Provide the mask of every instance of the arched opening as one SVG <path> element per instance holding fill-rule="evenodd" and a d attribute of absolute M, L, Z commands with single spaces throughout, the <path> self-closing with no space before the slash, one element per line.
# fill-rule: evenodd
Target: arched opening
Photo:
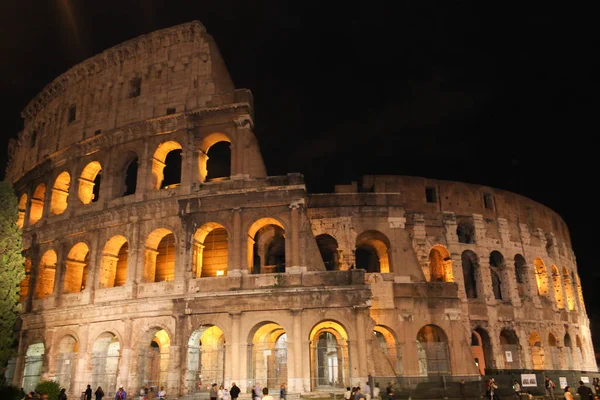
<path fill-rule="evenodd" d="M 181 145 L 174 141 L 167 141 L 159 145 L 154 155 L 152 162 L 152 176 L 153 180 L 152 185 L 155 189 L 166 189 L 180 186 L 181 180 L 182 150 Z"/>
<path fill-rule="evenodd" d="M 477 282 L 477 278 L 479 273 L 479 261 L 477 255 L 473 252 L 469 250 L 465 250 L 461 255 L 461 259 L 464 283 L 466 295 L 467 298 L 478 298 Z"/>
<path fill-rule="evenodd" d="M 571 339 L 569 333 L 566 333 L 564 337 L 564 347 L 566 355 L 567 364 L 567 368 L 570 370 L 574 370 L 574 365 L 573 348 Z"/>
<path fill-rule="evenodd" d="M 188 355 L 187 386 L 192 393 L 199 392 L 207 392 L 206 387 L 214 383 L 223 383 L 225 380 L 225 358 L 226 340 L 223 332 L 218 326 L 212 325 L 202 325 L 192 333 L 188 342 Z"/>
<path fill-rule="evenodd" d="M 31 279 L 32 261 L 30 257 L 25 257 L 24 267 L 25 271 L 25 275 L 24 279 L 20 282 L 20 302 L 23 303 L 27 299 L 29 292 Z"/>
<path fill-rule="evenodd" d="M 417 334 L 417 350 L 418 354 L 420 375 L 445 375 L 451 373 L 449 353 L 447 336 L 441 328 L 435 325 L 430 324 L 422 327 Z"/>
<path fill-rule="evenodd" d="M 545 356 L 542 344 L 540 335 L 536 332 L 531 332 L 529 339 L 529 343 L 532 359 L 532 369 L 539 370 L 544 369 L 545 361 Z"/>
<path fill-rule="evenodd" d="M 253 274 L 270 273 L 281 273 L 285 272 L 286 263 L 285 242 L 285 231 L 283 225 L 277 220 L 273 218 L 263 218 L 253 223 L 248 232 L 248 258 L 249 272 Z"/>
<path fill-rule="evenodd" d="M 429 253 L 429 273 L 431 282 L 453 282 L 452 263 L 452 259 L 447 249 L 441 245 L 434 245 Z"/>
<path fill-rule="evenodd" d="M 584 363 L 585 357 L 585 352 L 584 354 L 582 343 L 580 338 L 579 335 L 576 335 L 576 365 L 578 365 L 580 370 L 583 370 L 585 367 L 585 361 Z"/>
<path fill-rule="evenodd" d="M 228 269 L 228 248 L 229 240 L 228 233 L 224 227 L 220 224 L 211 222 L 205 224 L 197 230 L 194 235 L 192 264 L 194 277 L 198 278 L 203 277 L 209 277 L 226 276 Z"/>
<path fill-rule="evenodd" d="M 521 369 L 519 347 L 519 341 L 518 337 L 515 332 L 511 329 L 502 329 L 500 336 L 500 345 L 503 356 L 504 364 L 506 369 Z"/>
<path fill-rule="evenodd" d="M 32 225 L 40 220 L 43 214 L 44 205 L 46 188 L 44 184 L 39 184 L 36 188 L 31 199 L 31 202 L 29 216 L 30 219 L 28 224 Z"/>
<path fill-rule="evenodd" d="M 73 293 L 82 291 L 86 287 L 89 261 L 89 250 L 87 245 L 83 242 L 79 242 L 72 247 L 68 254 L 63 284 L 64 292 L 67 293 Z"/>
<path fill-rule="evenodd" d="M 349 385 L 349 364 L 348 337 L 346 331 L 339 323 L 332 321 L 324 321 L 319 323 L 312 329 L 309 337 L 311 349 L 311 375 L 312 389 L 324 388 L 343 387 Z"/>
<path fill-rule="evenodd" d="M 508 285 L 510 281 L 507 272 L 504 256 L 498 251 L 491 251 L 489 258 L 489 263 L 491 271 L 492 286 L 495 299 L 508 301 L 510 298 L 510 293 Z"/>
<path fill-rule="evenodd" d="M 170 338 L 168 334 L 164 329 L 158 328 L 154 328 L 144 334 L 138 344 L 137 383 L 137 387 L 147 387 L 157 393 L 162 385 L 168 388 L 169 354 L 170 356 Z"/>
<path fill-rule="evenodd" d="M 224 133 L 215 132 L 210 134 L 203 139 L 199 149 L 198 168 L 199 174 L 198 178 L 200 182 L 222 178 L 228 178 L 231 174 L 231 160 L 232 154 L 230 145 L 231 141 Z M 240 165 L 240 170 L 243 168 Z M 241 171 L 236 172 L 240 173 Z"/>
<path fill-rule="evenodd" d="M 457 227 L 456 232 L 458 239 L 459 243 L 468 244 L 475 244 L 475 232 L 473 223 L 469 220 L 459 220 L 457 223 Z"/>
<path fill-rule="evenodd" d="M 529 280 L 527 263 L 524 257 L 520 254 L 516 254 L 514 257 L 514 263 L 518 292 L 521 298 L 525 297 L 527 294 L 527 290 L 529 286 Z"/>
<path fill-rule="evenodd" d="M 37 342 L 29 345 L 26 352 L 22 386 L 25 392 L 28 393 L 34 390 L 37 385 L 40 381 L 43 365 L 43 361 L 45 350 L 44 344 L 40 342 Z"/>
<path fill-rule="evenodd" d="M 122 193 L 121 197 L 128 196 L 136 193 L 137 187 L 137 180 L 139 160 L 137 155 L 133 154 L 133 156 L 130 161 L 126 164 L 124 180 L 124 189 Z"/>
<path fill-rule="evenodd" d="M 252 385 L 259 384 L 260 386 L 269 388 L 269 393 L 275 393 L 279 388 L 282 383 L 287 383 L 287 334 L 280 324 L 269 322 L 264 322 L 259 324 L 252 329 L 248 339 L 249 346 L 247 354 L 248 356 L 248 378 Z"/>
<path fill-rule="evenodd" d="M 227 141 L 220 141 L 211 146 L 208 150 L 207 155 L 207 170 L 206 181 L 213 181 L 227 179 L 231 174 L 231 152 L 230 143 Z"/>
<path fill-rule="evenodd" d="M 560 309 L 564 309 L 565 306 L 562 283 L 561 282 L 561 278 L 558 269 L 554 264 L 551 267 L 552 274 L 551 272 L 555 299 L 557 308 Z"/>
<path fill-rule="evenodd" d="M 51 196 L 50 215 L 58 215 L 63 213 L 66 209 L 68 205 L 68 200 L 69 190 L 71 178 L 69 172 L 63 171 L 65 172 L 60 173 L 55 180 L 52 190 Z"/>
<path fill-rule="evenodd" d="M 573 285 L 568 271 L 564 266 L 562 271 L 563 277 L 563 282 L 565 290 L 567 307 L 568 307 L 568 310 L 575 310 L 575 297 L 573 289 Z"/>
<path fill-rule="evenodd" d="M 93 388 L 102 387 L 107 398 L 113 398 L 118 384 L 117 380 L 120 354 L 120 343 L 116 335 L 110 332 L 104 332 L 95 340 L 92 347 L 91 362 L 92 371 L 91 376 L 91 385 Z"/>
<path fill-rule="evenodd" d="M 18 204 L 18 215 L 17 219 L 16 224 L 19 229 L 22 229 L 24 225 L 25 220 L 25 216 L 27 204 L 28 196 L 24 193 L 20 196 Z"/>
<path fill-rule="evenodd" d="M 536 281 L 538 289 L 538 294 L 541 296 L 547 297 L 549 294 L 548 279 L 546 267 L 541 259 L 542 258 L 537 257 L 534 261 L 536 277 Z"/>
<path fill-rule="evenodd" d="M 494 359 L 491 345 L 491 341 L 488 332 L 484 329 L 478 326 L 472 333 L 471 340 L 472 356 L 473 354 L 474 361 L 481 375 L 485 375 L 485 369 L 493 367 L 492 360 Z"/>
<path fill-rule="evenodd" d="M 68 394 L 74 379 L 74 369 L 77 361 L 78 345 L 77 341 L 72 335 L 66 335 L 59 341 L 56 363 L 56 379 L 60 384 L 60 386 L 65 388 Z"/>
<path fill-rule="evenodd" d="M 158 228 L 149 235 L 146 241 L 146 248 L 144 254 L 144 261 L 143 278 L 144 282 L 152 282 L 173 281 L 175 276 L 175 265 L 176 243 L 174 234 L 169 229 L 163 228 Z"/>
<path fill-rule="evenodd" d="M 377 231 L 367 231 L 362 233 L 357 237 L 355 254 L 356 260 L 356 269 L 363 269 L 368 273 L 390 273 L 390 268 L 389 255 L 390 245 L 389 241 L 385 235 Z"/>
<path fill-rule="evenodd" d="M 579 309 L 585 312 L 585 305 L 583 297 L 581 284 L 579 276 L 572 272 L 573 283 L 576 285 L 577 295 L 579 307 Z"/>
<path fill-rule="evenodd" d="M 561 368 L 559 354 L 556 337 L 551 333 L 549 333 L 548 336 L 548 343 L 550 351 L 551 361 L 552 365 L 551 363 L 550 369 L 560 370 Z"/>
<path fill-rule="evenodd" d="M 55 250 L 48 250 L 43 255 L 39 264 L 38 277 L 36 288 L 35 299 L 41 299 L 52 295 L 54 290 L 54 284 L 56 271 L 57 256 Z"/>
<path fill-rule="evenodd" d="M 102 254 L 102 267 L 100 273 L 100 288 L 109 288 L 126 285 L 127 280 L 128 258 L 128 243 L 126 237 L 119 235 L 117 235 L 110 238 L 105 245 Z"/>
<path fill-rule="evenodd" d="M 331 236 L 327 234 L 321 234 L 316 237 L 316 240 L 319 251 L 327 271 L 335 271 L 339 270 L 339 258 L 338 244 L 336 239 Z"/>
<path fill-rule="evenodd" d="M 375 326 L 373 331 L 374 339 L 374 350 L 373 359 L 375 376 L 400 376 L 403 372 L 402 368 L 401 349 L 394 332 L 390 329 L 380 325 Z"/>
<path fill-rule="evenodd" d="M 79 187 L 78 194 L 80 201 L 84 204 L 88 204 L 92 202 L 96 202 L 99 198 L 99 193 L 101 180 L 102 168 L 101 164 L 97 161 L 94 161 L 87 164 L 83 170 L 79 179 Z"/>

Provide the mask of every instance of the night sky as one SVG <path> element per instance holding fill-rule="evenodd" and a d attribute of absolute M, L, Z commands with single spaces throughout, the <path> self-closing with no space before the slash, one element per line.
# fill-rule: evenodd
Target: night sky
<path fill-rule="evenodd" d="M 358 180 L 361 174 L 400 174 L 478 183 L 516 192 L 549 206 L 563 216 L 569 227 L 582 281 L 587 311 L 594 325 L 595 346 L 600 349 L 600 272 L 594 251 L 598 248 L 595 232 L 600 229 L 597 195 L 598 157 L 593 137 L 598 134 L 598 63 L 599 33 L 595 11 L 573 1 L 559 6 L 477 2 L 363 2 L 360 7 L 348 2 L 227 1 L 60 1 L 4 0 L 0 12 L 0 54 L 2 147 L 22 129 L 21 110 L 44 86 L 74 65 L 121 42 L 149 32 L 197 19 L 201 21 L 218 44 L 236 87 L 249 89 L 254 93 L 256 132 L 269 175 L 303 172 L 310 192 L 331 192 L 334 184 Z M 0 168 L 3 177 L 6 156 L 1 153 Z"/>

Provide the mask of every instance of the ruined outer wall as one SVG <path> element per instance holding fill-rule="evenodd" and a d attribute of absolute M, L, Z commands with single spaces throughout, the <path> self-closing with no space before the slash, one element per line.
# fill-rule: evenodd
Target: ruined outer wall
<path fill-rule="evenodd" d="M 234 91 L 234 87 L 216 44 L 200 22 L 196 21 L 147 34 L 120 44 L 82 62 L 60 76 L 44 88 L 23 110 L 24 130 L 19 134 L 18 143 L 12 144 L 12 160 L 7 169 L 7 176 L 10 180 L 28 171 L 37 163 L 53 153 L 64 149 L 77 142 L 93 137 L 99 133 L 122 127 L 126 125 L 166 115 L 168 109 L 179 112 L 210 106 L 215 94 Z M 74 106 L 74 120 L 69 114 Z M 139 92 L 135 93 L 135 85 L 139 83 Z"/>

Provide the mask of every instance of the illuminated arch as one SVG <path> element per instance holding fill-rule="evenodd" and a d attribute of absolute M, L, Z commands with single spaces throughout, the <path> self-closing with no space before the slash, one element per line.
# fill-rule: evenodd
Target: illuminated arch
<path fill-rule="evenodd" d="M 580 336 L 576 334 L 576 347 L 575 352 L 576 350 L 576 356 L 579 367 L 579 369 L 583 370 L 585 366 L 585 354 Z"/>
<path fill-rule="evenodd" d="M 135 194 L 137 190 L 137 183 L 139 162 L 139 158 L 136 152 L 132 150 L 127 150 L 119 159 L 116 164 L 116 171 L 119 171 L 118 175 L 114 177 L 113 184 L 113 188 L 112 192 L 114 197 L 122 197 Z"/>
<path fill-rule="evenodd" d="M 417 334 L 417 350 L 419 361 L 419 371 L 421 375 L 445 375 L 451 373 L 449 352 L 448 345 L 448 339 L 446 333 L 438 325 L 429 324 L 422 327 Z"/>
<path fill-rule="evenodd" d="M 16 223 L 19 229 L 23 228 L 25 220 L 25 216 L 27 205 L 28 198 L 27 194 L 23 193 L 20 197 L 19 199 L 18 206 L 18 217 Z"/>
<path fill-rule="evenodd" d="M 182 146 L 178 142 L 174 141 L 167 141 L 160 144 L 157 148 L 154 154 L 152 162 L 152 188 L 159 189 L 163 186 L 163 182 L 165 177 L 164 171 L 166 166 L 167 166 L 166 161 L 167 155 L 173 151 L 182 150 Z M 175 184 L 180 183 L 180 179 L 179 182 L 173 183 Z"/>
<path fill-rule="evenodd" d="M 311 330 L 309 337 L 311 345 L 311 380 L 313 389 L 320 388 L 328 388 L 334 386 L 341 387 L 349 385 L 349 367 L 348 336 L 346 330 L 340 323 L 331 320 L 328 320 L 317 323 Z"/>
<path fill-rule="evenodd" d="M 67 293 L 73 293 L 82 291 L 86 287 L 89 261 L 89 249 L 86 243 L 80 242 L 72 247 L 68 254 L 66 262 L 66 266 L 63 284 L 64 292 Z"/>
<path fill-rule="evenodd" d="M 24 302 L 27 298 L 29 293 L 31 280 L 32 261 L 30 257 L 25 257 L 24 267 L 25 271 L 25 275 L 24 279 L 20 282 L 20 303 Z"/>
<path fill-rule="evenodd" d="M 67 208 L 68 204 L 69 186 L 70 188 L 71 179 L 70 175 L 66 170 L 58 175 L 55 181 L 52 189 L 50 207 L 50 215 L 61 215 Z"/>
<path fill-rule="evenodd" d="M 433 282 L 439 281 L 440 282 L 452 282 L 454 281 L 452 269 L 452 259 L 450 254 L 446 247 L 437 243 L 431 249 L 429 253 L 429 263 L 430 281 Z"/>
<path fill-rule="evenodd" d="M 536 332 L 532 332 L 529 337 L 529 343 L 532 359 L 532 369 L 539 370 L 544 369 L 545 361 L 545 356 L 540 335 Z"/>
<path fill-rule="evenodd" d="M 563 283 L 565 291 L 566 297 L 566 301 L 568 310 L 575 310 L 575 296 L 573 288 L 573 284 L 571 280 L 570 275 L 567 269 L 564 266 L 562 270 Z"/>
<path fill-rule="evenodd" d="M 156 387 L 167 386 L 168 379 L 171 339 L 168 332 L 164 329 L 160 327 L 153 327 L 142 334 L 135 349 L 137 353 L 132 369 L 137 372 L 137 387 Z M 137 360 L 137 365 L 134 364 Z"/>
<path fill-rule="evenodd" d="M 380 325 L 376 325 L 373 329 L 374 340 L 374 368 L 376 376 L 400 376 L 402 373 L 402 361 L 400 348 L 398 344 L 397 336 L 394 331 L 388 327 Z"/>
<path fill-rule="evenodd" d="M 208 153 L 211 147 L 219 142 L 223 142 L 232 143 L 231 139 L 225 134 L 220 132 L 215 132 L 206 136 L 202 141 L 200 145 L 200 149 L 199 153 L 198 164 L 199 178 L 200 182 L 206 182 L 209 170 L 209 164 L 208 162 L 209 158 Z M 231 154 L 230 156 L 230 163 L 231 161 Z"/>
<path fill-rule="evenodd" d="M 43 215 L 46 187 L 44 184 L 39 184 L 36 188 L 32 196 L 31 201 L 29 216 L 29 224 L 32 225 L 39 221 Z"/>
<path fill-rule="evenodd" d="M 248 352 L 248 377 L 255 382 L 261 382 L 272 391 L 277 390 L 281 382 L 287 382 L 287 346 L 288 338 L 285 330 L 280 324 L 273 322 L 265 321 L 257 324 L 249 331 L 248 343 L 251 343 L 251 351 Z"/>
<path fill-rule="evenodd" d="M 279 220 L 269 217 L 265 217 L 254 222 L 248 229 L 248 267 L 250 273 L 258 273 L 285 272 L 285 230 L 284 226 Z"/>
<path fill-rule="evenodd" d="M 78 351 L 78 341 L 74 336 L 67 334 L 62 337 L 58 344 L 56 359 L 56 379 L 62 387 L 69 391 L 73 382 L 74 374 L 74 369 L 77 363 L 76 363 Z"/>
<path fill-rule="evenodd" d="M 107 393 L 117 389 L 117 381 L 118 365 L 119 367 L 121 345 L 118 337 L 114 333 L 106 331 L 99 335 L 93 343 L 91 351 L 90 363 L 92 367 L 91 376 L 91 386 L 96 388 L 100 385 Z"/>
<path fill-rule="evenodd" d="M 340 256 L 338 248 L 338 243 L 336 239 L 332 236 L 328 234 L 321 234 L 315 237 L 317 244 L 318 248 L 322 259 L 324 263 L 326 270 L 331 271 L 339 270 L 340 264 Z"/>
<path fill-rule="evenodd" d="M 225 370 L 225 362 L 226 340 L 223 330 L 220 327 L 210 324 L 199 326 L 190 336 L 187 347 L 188 353 L 188 362 L 187 375 L 186 379 L 188 388 L 195 388 L 200 383 L 224 382 Z M 203 376 L 198 377 L 200 371 Z"/>
<path fill-rule="evenodd" d="M 79 179 L 79 185 L 78 194 L 80 201 L 84 204 L 88 204 L 99 199 L 98 193 L 101 181 L 102 166 L 98 161 L 94 161 L 87 164 L 83 170 Z"/>
<path fill-rule="evenodd" d="M 368 272 L 372 272 L 389 273 L 391 269 L 389 259 L 390 243 L 387 237 L 379 231 L 371 230 L 361 233 L 356 240 L 356 268 L 364 269 Z"/>
<path fill-rule="evenodd" d="M 204 277 L 226 276 L 228 271 L 229 241 L 229 236 L 227 231 L 223 225 L 214 222 L 210 222 L 201 226 L 194 235 L 193 246 L 192 267 L 195 278 Z"/>
<path fill-rule="evenodd" d="M 551 266 L 551 273 L 554 292 L 555 301 L 558 309 L 564 309 L 565 305 L 563 291 L 563 287 L 561 281 L 561 277 L 557 267 L 554 265 Z"/>
<path fill-rule="evenodd" d="M 128 240 L 123 236 L 117 235 L 110 238 L 105 245 L 103 251 L 102 256 L 100 276 L 100 288 L 110 288 L 125 285 L 127 281 L 128 259 Z"/>
<path fill-rule="evenodd" d="M 47 297 L 53 294 L 56 271 L 57 255 L 54 250 L 48 250 L 42 256 L 39 264 L 38 277 L 38 281 L 36 285 L 35 299 L 41 299 Z"/>
<path fill-rule="evenodd" d="M 171 230 L 166 228 L 158 228 L 151 232 L 148 236 L 146 243 L 144 254 L 144 261 L 143 278 L 144 282 L 153 282 L 170 281 L 174 280 L 175 274 L 176 242 L 175 236 Z"/>
<path fill-rule="evenodd" d="M 549 296 L 549 289 L 547 271 L 546 267 L 542 259 L 538 257 L 534 261 L 536 277 L 536 281 L 538 289 L 538 294 L 541 296 Z"/>

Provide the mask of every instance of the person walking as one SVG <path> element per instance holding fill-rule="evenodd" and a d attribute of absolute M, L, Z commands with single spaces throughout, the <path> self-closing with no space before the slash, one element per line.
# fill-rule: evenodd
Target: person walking
<path fill-rule="evenodd" d="M 593 398 L 592 389 L 586 386 L 585 385 L 583 381 L 579 381 L 579 385 L 580 385 L 577 389 L 577 393 L 580 397 L 580 400 L 593 400 Z"/>
<path fill-rule="evenodd" d="M 564 399 L 567 400 L 574 400 L 572 393 L 570 391 L 570 386 L 566 386 L 564 389 Z"/>
<path fill-rule="evenodd" d="M 286 384 L 284 383 L 282 383 L 280 389 L 280 400 L 286 400 L 287 393 Z M 264 400 L 264 396 L 263 399 Z"/>
<path fill-rule="evenodd" d="M 58 400 L 67 400 L 66 389 L 64 388 L 62 388 L 58 396 Z M 89 385 L 88 386 L 89 388 Z"/>
<path fill-rule="evenodd" d="M 102 386 L 98 386 L 95 392 L 94 391 L 95 399 L 96 400 L 100 400 L 104 397 L 104 393 L 101 387 Z"/>
<path fill-rule="evenodd" d="M 273 396 L 269 395 L 269 392 L 267 387 L 266 387 L 262 389 L 262 393 L 263 395 L 262 399 L 265 400 L 274 400 Z"/>
<path fill-rule="evenodd" d="M 215 384 L 214 382 L 211 386 L 209 393 L 210 400 L 217 400 L 218 396 L 218 391 L 216 382 Z"/>
<path fill-rule="evenodd" d="M 545 377 L 545 381 L 544 383 L 546 396 L 551 400 L 555 400 L 554 392 L 555 386 L 554 382 L 547 376 Z"/>
<path fill-rule="evenodd" d="M 519 400 L 520 400 L 521 396 L 521 389 L 520 385 L 517 380 L 514 380 L 513 383 L 512 387 L 515 394 L 516 399 Z"/>
<path fill-rule="evenodd" d="M 162 400 L 166 399 L 167 393 L 164 387 L 165 386 L 161 386 L 161 388 L 157 395 L 160 400 Z"/>

